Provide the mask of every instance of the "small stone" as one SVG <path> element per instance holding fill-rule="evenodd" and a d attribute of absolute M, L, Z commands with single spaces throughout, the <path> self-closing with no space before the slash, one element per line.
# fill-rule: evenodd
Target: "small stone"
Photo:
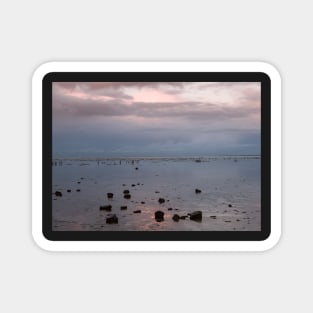
<path fill-rule="evenodd" d="M 203 192 L 199 189 L 195 189 L 195 193 L 198 193 L 196 194 Z"/>
<path fill-rule="evenodd" d="M 127 210 L 127 206 L 121 206 L 120 209 L 123 210 Z"/>
<path fill-rule="evenodd" d="M 145 202 L 143 201 L 141 201 L 141 204 L 145 204 Z"/>
<path fill-rule="evenodd" d="M 107 193 L 107 197 L 110 199 L 114 198 L 113 197 L 113 193 Z"/>
<path fill-rule="evenodd" d="M 168 211 L 172 211 L 174 209 L 172 208 L 168 208 Z"/>
<path fill-rule="evenodd" d="M 125 194 L 129 194 L 130 193 L 129 190 L 124 190 L 123 193 Z"/>
<path fill-rule="evenodd" d="M 160 211 L 156 211 L 155 214 L 155 218 L 157 222 L 161 222 L 164 221 L 164 212 Z"/>
<path fill-rule="evenodd" d="M 195 211 L 190 214 L 190 219 L 194 221 L 201 221 L 202 219 L 202 212 L 200 211 Z"/>
<path fill-rule="evenodd" d="M 137 185 L 135 184 L 130 185 L 133 187 L 134 187 Z"/>
<path fill-rule="evenodd" d="M 71 192 L 71 189 L 68 189 L 67 192 Z"/>
<path fill-rule="evenodd" d="M 231 205 L 230 203 L 228 206 L 229 208 L 233 206 Z"/>
<path fill-rule="evenodd" d="M 141 210 L 136 210 L 134 211 L 132 212 L 134 213 L 141 213 Z"/>
<path fill-rule="evenodd" d="M 210 216 L 210 218 L 215 219 L 216 219 L 216 216 L 212 216 L 214 215 Z"/>
<path fill-rule="evenodd" d="M 180 218 L 178 214 L 174 214 L 172 218 L 174 220 L 172 221 L 178 222 Z"/>
<path fill-rule="evenodd" d="M 60 197 L 62 197 L 62 192 L 58 191 L 56 191 L 55 194 L 55 196 Z"/>
<path fill-rule="evenodd" d="M 80 192 L 80 189 L 76 189 L 77 192 Z"/>
<path fill-rule="evenodd" d="M 124 198 L 126 199 L 130 199 L 131 197 L 131 195 L 129 194 L 124 194 Z"/>
<path fill-rule="evenodd" d="M 155 193 L 161 193 L 159 191 L 155 191 Z"/>
<path fill-rule="evenodd" d="M 101 206 L 100 205 L 99 210 L 104 211 L 110 212 L 112 208 L 112 206 L 110 205 L 103 205 L 105 206 Z"/>
<path fill-rule="evenodd" d="M 180 216 L 180 219 L 184 220 L 189 216 L 186 215 L 182 215 L 184 216 Z"/>
<path fill-rule="evenodd" d="M 77 184 L 80 184 L 82 182 L 78 181 Z"/>
<path fill-rule="evenodd" d="M 135 170 L 138 170 L 138 167 L 136 167 Z"/>
<path fill-rule="evenodd" d="M 165 199 L 161 198 L 160 199 L 159 197 L 158 202 L 161 204 L 165 202 Z"/>
<path fill-rule="evenodd" d="M 116 224 L 118 223 L 118 219 L 116 215 L 114 214 L 112 215 L 110 215 L 106 217 L 106 223 L 109 224 Z"/>

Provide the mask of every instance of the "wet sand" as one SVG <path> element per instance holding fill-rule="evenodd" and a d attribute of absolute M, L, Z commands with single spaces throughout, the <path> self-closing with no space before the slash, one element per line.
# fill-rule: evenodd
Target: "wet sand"
<path fill-rule="evenodd" d="M 260 157 L 239 157 L 179 158 L 103 159 L 99 160 L 91 159 L 59 159 L 53 160 L 53 193 L 52 197 L 53 225 L 53 230 L 106 231 L 132 230 L 139 231 L 201 231 L 205 230 L 214 231 L 259 231 L 261 226 L 260 199 Z M 201 211 L 202 219 L 192 220 L 188 214 L 197 211 Z M 155 218 L 155 211 L 160 211 L 164 213 L 163 219 L 159 220 Z M 113 215 L 117 217 L 110 224 L 106 219 Z M 125 193 L 128 189 L 130 196 L 125 198 Z M 99 208 L 111 205 L 109 210 Z"/>

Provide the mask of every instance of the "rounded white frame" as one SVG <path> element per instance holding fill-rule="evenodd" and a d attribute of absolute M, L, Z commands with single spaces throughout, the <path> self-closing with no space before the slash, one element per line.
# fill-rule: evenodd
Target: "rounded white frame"
<path fill-rule="evenodd" d="M 275 67 L 265 62 L 51 62 L 40 65 L 33 74 L 32 83 L 32 232 L 35 242 L 42 248 L 49 251 L 262 251 L 270 249 L 278 243 L 281 233 L 281 78 Z M 264 72 L 271 78 L 271 235 L 263 241 L 49 241 L 43 236 L 42 229 L 42 79 L 48 72 L 107 72 L 113 72 Z"/>

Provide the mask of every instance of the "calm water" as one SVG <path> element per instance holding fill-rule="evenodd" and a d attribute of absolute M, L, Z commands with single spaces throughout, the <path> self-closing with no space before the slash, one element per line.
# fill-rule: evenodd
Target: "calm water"
<path fill-rule="evenodd" d="M 88 231 L 115 230 L 192 230 L 196 231 L 205 230 L 249 230 L 260 231 L 260 158 L 254 157 L 221 158 L 203 158 L 198 163 L 195 158 L 183 159 L 142 159 L 132 162 L 132 160 L 61 160 L 56 160 L 57 165 L 53 165 L 53 192 L 62 191 L 62 197 L 53 196 L 53 230 L 84 230 Z M 171 218 L 175 214 L 184 215 L 200 209 L 203 214 L 202 222 L 196 222 L 188 219 L 175 222 Z M 106 224 L 106 216 L 112 213 L 118 216 L 118 224 Z M 155 222 L 154 212 L 158 210 L 162 210 L 165 214 L 163 222 Z M 112 204 L 112 212 L 99 211 L 99 205 Z M 126 188 L 130 191 L 131 199 L 127 200 L 123 198 L 123 192 Z M 107 192 L 115 193 L 113 199 L 107 199 Z M 167 200 L 162 204 L 158 204 L 159 197 Z M 120 210 L 121 205 L 127 205 L 127 210 Z M 201 193 L 195 194 L 195 188 L 201 189 Z M 141 213 L 133 213 L 134 210 L 141 210 Z M 71 188 L 71 192 L 66 191 Z M 75 191 L 80 188 L 80 192 Z"/>

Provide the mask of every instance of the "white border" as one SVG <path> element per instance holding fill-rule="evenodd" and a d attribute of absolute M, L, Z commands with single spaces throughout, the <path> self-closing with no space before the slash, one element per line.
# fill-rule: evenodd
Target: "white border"
<path fill-rule="evenodd" d="M 270 249 L 278 243 L 281 233 L 281 81 L 279 73 L 272 65 L 262 62 L 48 62 L 37 68 L 33 75 L 32 84 L 32 232 L 35 242 L 42 248 L 49 251 L 262 251 Z M 272 207 L 271 212 L 271 235 L 264 241 L 191 241 L 159 241 L 155 242 L 133 241 L 129 242 L 113 241 L 108 242 L 100 241 L 81 241 L 77 242 L 67 241 L 49 241 L 42 235 L 42 101 L 42 79 L 48 72 L 107 72 L 105 71 L 116 72 L 230 72 L 265 72 L 271 80 L 271 196 Z"/>

